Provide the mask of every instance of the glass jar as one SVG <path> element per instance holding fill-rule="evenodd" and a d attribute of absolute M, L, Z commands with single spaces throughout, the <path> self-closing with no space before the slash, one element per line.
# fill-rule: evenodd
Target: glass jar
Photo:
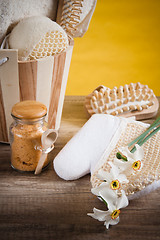
<path fill-rule="evenodd" d="M 47 124 L 45 121 L 45 117 L 47 113 L 47 109 L 45 105 L 39 102 L 33 101 L 23 101 L 18 103 L 13 106 L 11 114 L 14 120 L 10 127 L 10 133 L 11 155 L 11 166 L 15 169 L 21 171 L 35 171 L 39 160 L 42 153 L 42 148 L 41 137 L 44 132 L 48 129 Z M 43 168 L 47 166 L 49 163 L 46 153 L 46 158 L 44 163 Z"/>

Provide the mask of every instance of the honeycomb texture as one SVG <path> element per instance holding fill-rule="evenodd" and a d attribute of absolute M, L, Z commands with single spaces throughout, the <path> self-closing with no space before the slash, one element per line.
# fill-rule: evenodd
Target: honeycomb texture
<path fill-rule="evenodd" d="M 149 185 L 155 181 L 158 181 L 160 178 L 160 132 L 158 132 L 146 142 L 144 143 L 143 148 L 144 152 L 143 165 L 142 169 L 137 174 L 133 175 L 127 176 L 129 183 L 125 183 L 122 187 L 125 191 L 126 195 L 132 195 L 137 192 L 142 190 Z M 145 127 L 137 124 L 129 123 L 128 123 L 126 128 L 125 129 L 122 133 L 120 138 L 115 147 L 110 153 L 108 158 L 101 168 L 107 173 L 110 169 L 110 165 L 108 163 L 109 161 L 114 162 L 114 160 L 119 148 L 125 146 L 134 139 L 145 131 L 146 129 Z M 101 180 L 97 178 L 98 169 L 92 174 L 91 179 L 92 186 L 94 187 L 98 186 L 101 182 Z"/>
<path fill-rule="evenodd" d="M 29 55 L 27 59 L 28 60 L 34 60 L 42 58 L 49 56 L 54 56 L 52 55 L 60 53 L 63 51 L 68 47 L 68 40 L 65 35 L 61 32 L 56 30 L 57 31 L 53 31 L 46 33 L 46 34 L 38 43 L 33 49 L 31 53 Z"/>

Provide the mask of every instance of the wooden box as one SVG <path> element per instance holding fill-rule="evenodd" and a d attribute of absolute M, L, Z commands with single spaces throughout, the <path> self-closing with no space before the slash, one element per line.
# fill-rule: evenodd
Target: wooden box
<path fill-rule="evenodd" d="M 14 104 L 20 101 L 27 100 L 35 100 L 39 101 L 43 103 L 47 106 L 48 112 L 48 119 L 49 127 L 58 130 L 60 126 L 61 117 L 66 87 L 68 75 L 72 53 L 74 43 L 72 40 L 69 47 L 63 52 L 54 56 L 32 61 L 27 61 L 23 62 L 18 61 L 18 54 L 17 50 L 9 49 L 0 50 L 0 59 L 6 58 L 9 60 L 0 66 L 0 142 L 9 142 L 8 130 L 9 132 L 9 127 L 12 121 L 11 113 L 11 109 Z"/>

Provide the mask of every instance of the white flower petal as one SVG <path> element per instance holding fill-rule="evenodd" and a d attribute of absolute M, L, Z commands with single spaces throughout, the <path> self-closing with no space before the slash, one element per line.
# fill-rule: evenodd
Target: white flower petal
<path fill-rule="evenodd" d="M 126 167 L 126 163 L 127 163 L 129 162 L 125 162 L 116 158 L 114 159 L 114 163 L 119 169 L 121 173 Z"/>
<path fill-rule="evenodd" d="M 117 218 L 113 220 L 111 217 L 110 221 L 107 221 L 103 224 L 105 225 L 107 229 L 109 229 L 109 225 L 115 225 L 119 223 L 119 217 L 117 217 Z"/>
<path fill-rule="evenodd" d="M 125 174 L 120 174 L 118 177 L 118 179 L 121 183 L 124 182 L 128 183 L 129 182 Z"/>
<path fill-rule="evenodd" d="M 128 157 L 128 161 L 131 165 L 132 164 L 135 162 L 135 159 L 133 155 L 132 158 Z M 133 153 L 132 152 L 132 154 L 133 154 Z"/>
<path fill-rule="evenodd" d="M 110 221 L 111 223 L 112 219 L 111 217 L 109 221 L 105 221 L 104 224 L 106 227 L 106 229 L 109 229 Z"/>
<path fill-rule="evenodd" d="M 111 212 L 109 211 L 107 211 L 105 219 L 107 223 L 108 222 L 111 220 Z"/>
<path fill-rule="evenodd" d="M 97 176 L 100 180 L 104 180 L 106 176 L 106 171 L 102 170 L 104 169 L 99 169 Z"/>
<path fill-rule="evenodd" d="M 136 161 L 141 160 L 142 160 L 144 156 L 144 152 L 142 147 L 141 147 L 137 144 L 135 145 L 136 149 L 136 151 L 132 154 L 134 154 L 134 158 Z"/>
<path fill-rule="evenodd" d="M 110 221 L 105 221 L 104 224 L 106 227 L 106 229 L 109 229 Z"/>
<path fill-rule="evenodd" d="M 101 180 L 107 180 L 105 181 L 110 182 L 112 178 L 112 175 L 106 171 L 105 171 L 101 169 L 98 171 L 97 177 Z"/>
<path fill-rule="evenodd" d="M 120 218 L 118 217 L 115 219 L 111 219 L 110 224 L 111 225 L 115 225 L 119 223 Z"/>
<path fill-rule="evenodd" d="M 111 166 L 110 174 L 111 172 L 112 177 L 111 181 L 116 179 L 117 178 L 118 178 L 119 173 L 119 169 L 118 168 L 114 163 L 110 162 L 109 163 L 110 167 Z"/>
<path fill-rule="evenodd" d="M 122 192 L 122 196 L 117 199 L 117 209 L 126 208 L 124 207 L 128 206 L 129 202 L 128 203 L 128 199 L 126 195 L 124 190 L 120 191 Z"/>
<path fill-rule="evenodd" d="M 99 196 L 100 191 L 101 191 L 106 188 L 109 188 L 109 184 L 106 182 L 101 183 L 98 187 L 96 187 L 91 189 L 92 194 L 97 195 L 95 196 Z"/>
<path fill-rule="evenodd" d="M 127 170 L 131 167 L 132 163 L 131 161 L 126 161 L 126 162 L 115 158 L 114 160 L 114 164 L 118 166 L 120 170 L 120 172 L 125 172 L 126 170 L 127 168 Z"/>
<path fill-rule="evenodd" d="M 98 220 L 101 221 L 105 221 L 106 219 L 106 215 L 108 212 L 109 211 L 104 211 L 94 208 L 93 211 L 95 213 L 89 213 L 86 215 L 93 217 L 93 218 Z"/>
<path fill-rule="evenodd" d="M 127 161 L 129 156 L 131 159 L 132 157 L 132 153 L 129 151 L 128 146 L 123 147 L 119 148 L 119 150 L 123 155 L 127 157 Z"/>
<path fill-rule="evenodd" d="M 111 212 L 115 210 L 116 209 L 115 204 L 117 200 L 117 196 L 116 191 L 109 189 L 102 189 L 104 190 L 100 191 L 100 196 L 107 202 L 109 211 L 111 211 Z"/>
<path fill-rule="evenodd" d="M 141 160 L 141 165 L 139 170 L 141 170 L 141 169 L 143 166 L 143 162 Z"/>

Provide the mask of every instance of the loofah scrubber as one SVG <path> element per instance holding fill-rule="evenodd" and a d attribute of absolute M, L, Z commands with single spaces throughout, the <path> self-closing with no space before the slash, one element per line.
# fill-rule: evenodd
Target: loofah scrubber
<path fill-rule="evenodd" d="M 60 25 L 46 17 L 42 16 L 36 16 L 32 17 L 26 18 L 19 22 L 16 26 L 12 31 L 9 38 L 9 47 L 12 49 L 18 49 L 18 56 L 19 60 L 25 61 L 26 60 L 32 60 L 41 58 L 54 55 L 59 53 L 65 50 L 68 46 L 68 37 L 66 33 Z"/>

